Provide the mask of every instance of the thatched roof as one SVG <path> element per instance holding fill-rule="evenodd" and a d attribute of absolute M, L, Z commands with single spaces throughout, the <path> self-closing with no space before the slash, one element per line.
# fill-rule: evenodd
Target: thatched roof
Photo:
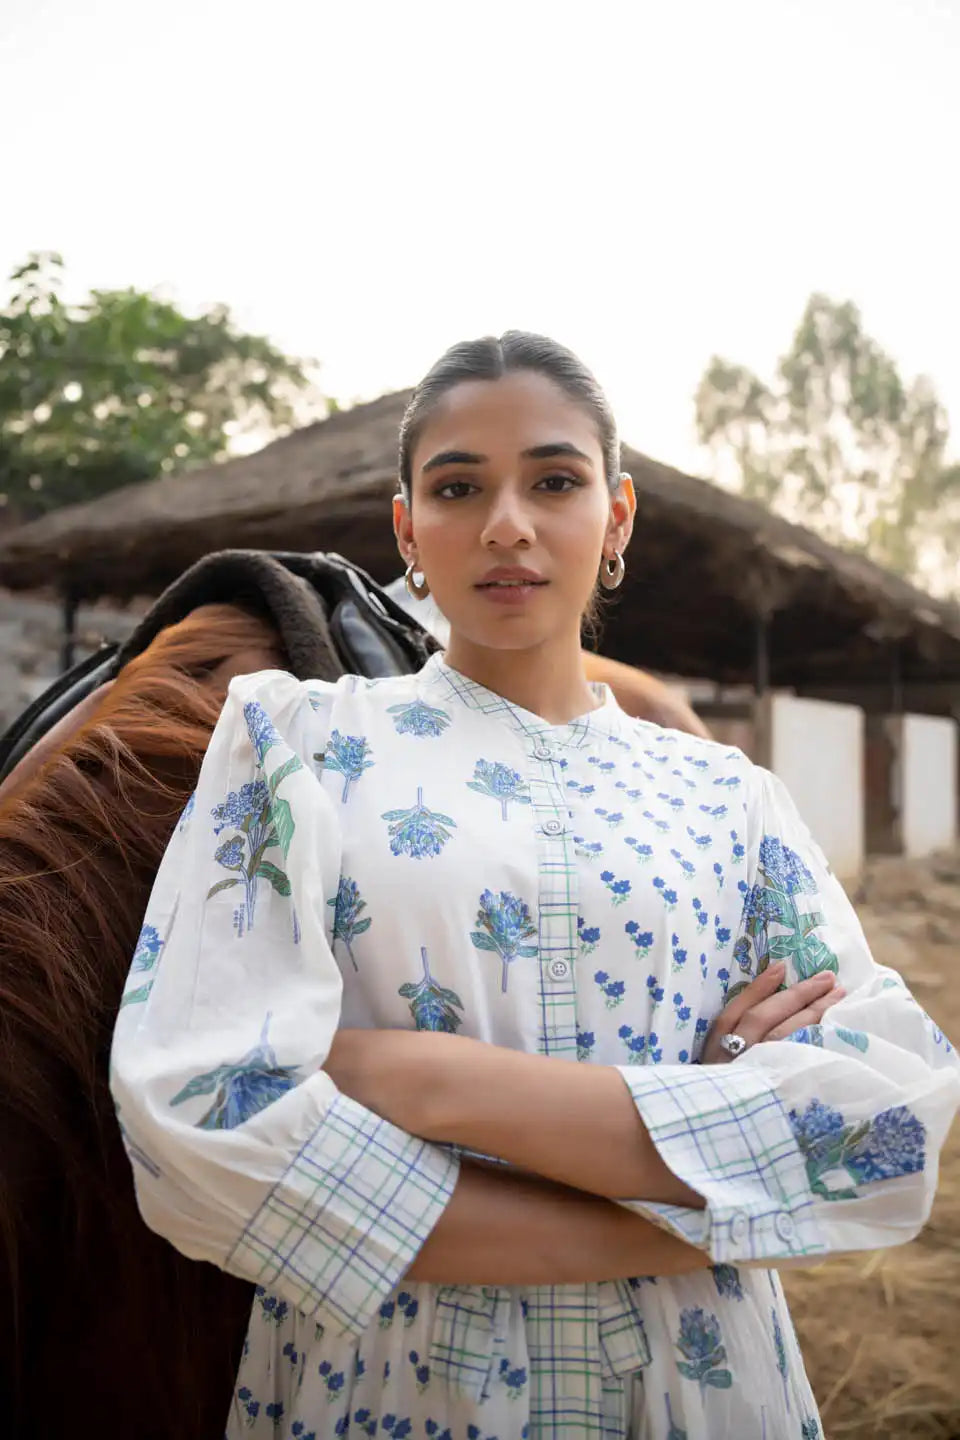
<path fill-rule="evenodd" d="M 720 488 L 657 463 L 625 447 L 624 462 L 638 485 L 639 515 L 625 583 L 604 625 L 604 649 L 613 656 L 668 672 L 704 676 L 726 683 L 749 681 L 754 673 L 758 610 L 770 611 L 771 681 L 803 689 L 818 686 L 892 683 L 894 646 L 903 683 L 960 683 L 960 610 L 933 599 L 862 558 L 836 549 L 811 534 Z M 398 393 L 346 411 L 275 442 L 252 456 L 114 492 L 94 502 L 62 509 L 10 533 L 0 541 L 0 585 L 20 589 L 56 585 L 84 599 L 155 594 L 194 560 L 214 549 L 246 546 L 301 550 L 324 549 L 343 552 L 384 581 L 396 575 L 399 567 L 390 522 L 389 498 L 395 489 L 397 429 L 408 393 Z"/>

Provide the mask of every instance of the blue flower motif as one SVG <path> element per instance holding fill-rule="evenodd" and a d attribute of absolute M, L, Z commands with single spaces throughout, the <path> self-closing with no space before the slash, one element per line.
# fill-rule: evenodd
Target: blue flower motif
<path fill-rule="evenodd" d="M 155 927 L 150 924 L 144 924 L 139 934 L 131 965 L 131 971 L 137 973 L 143 973 L 151 971 L 156 965 L 164 943 Z"/>
<path fill-rule="evenodd" d="M 680 866 L 684 872 L 688 877 L 696 875 L 696 868 L 694 864 L 682 856 L 682 855 L 677 849 L 671 849 L 670 854 Z"/>
<path fill-rule="evenodd" d="M 267 752 L 271 747 L 281 743 L 281 739 L 267 713 L 259 703 L 251 701 L 244 705 L 243 712 L 250 739 L 257 753 L 259 763 L 262 767 Z"/>
<path fill-rule="evenodd" d="M 658 799 L 668 805 L 672 810 L 681 810 L 685 808 L 686 802 L 680 797 L 671 796 L 667 793 L 661 791 L 657 796 Z"/>
<path fill-rule="evenodd" d="M 362 912 L 366 907 L 366 903 L 362 898 L 356 881 L 349 877 L 340 876 L 338 886 L 337 895 L 325 903 L 334 909 L 333 943 L 340 939 L 344 944 L 354 968 L 359 969 L 352 948 L 352 943 L 355 938 L 368 930 L 371 924 L 371 917 L 360 918 Z"/>
<path fill-rule="evenodd" d="M 786 894 L 791 896 L 800 893 L 816 893 L 817 886 L 813 876 L 798 854 L 775 836 L 765 835 L 760 844 L 759 863 L 769 881 Z"/>
<path fill-rule="evenodd" d="M 236 836 L 222 843 L 215 852 L 214 858 L 217 863 L 229 870 L 239 870 L 244 868 L 245 860 L 245 845 L 242 836 Z"/>
<path fill-rule="evenodd" d="M 269 804 L 270 794 L 265 780 L 244 783 L 237 792 L 229 792 L 224 801 L 212 808 L 211 814 L 215 822 L 214 833 L 219 834 L 226 828 L 246 829 L 255 818 L 259 820 Z"/>
<path fill-rule="evenodd" d="M 196 804 L 196 793 L 194 790 L 189 797 L 178 824 L 178 829 L 180 833 L 184 832 L 188 825 L 194 813 Z"/>
<path fill-rule="evenodd" d="M 688 953 L 686 949 L 680 946 L 679 935 L 674 932 L 671 937 L 671 948 L 672 954 L 671 969 L 673 973 L 682 970 L 686 963 Z"/>
<path fill-rule="evenodd" d="M 652 858 L 654 853 L 653 847 L 649 844 L 640 842 L 634 837 L 625 837 L 625 844 L 630 847 L 641 861 L 645 862 Z"/>
<path fill-rule="evenodd" d="M 527 1383 L 527 1372 L 524 1366 L 512 1366 L 507 1358 L 503 1358 L 500 1363 L 499 1372 L 500 1377 L 506 1388 L 509 1396 L 515 1399 L 519 1397 Z"/>
<path fill-rule="evenodd" d="M 418 787 L 416 804 L 408 809 L 391 810 L 382 814 L 381 818 L 387 821 L 391 852 L 396 856 L 406 855 L 417 859 L 439 855 L 457 824 L 452 818 L 438 812 L 432 812 L 423 805 L 423 787 Z"/>
<path fill-rule="evenodd" d="M 715 942 L 718 949 L 724 949 L 731 939 L 731 933 L 730 929 L 720 924 L 720 916 L 715 916 Z"/>
<path fill-rule="evenodd" d="M 462 1023 L 463 1017 L 455 1012 L 463 1010 L 463 1003 L 455 992 L 438 984 L 430 972 L 426 948 L 421 947 L 423 978 L 418 982 L 406 982 L 399 987 L 398 993 L 410 1002 L 410 1008 L 417 1030 L 439 1032 L 456 1033 Z"/>
<path fill-rule="evenodd" d="M 583 836 L 578 835 L 574 835 L 573 839 L 575 848 L 575 853 L 583 856 L 588 859 L 594 859 L 599 855 L 603 853 L 604 848 L 601 842 L 587 842 Z"/>
<path fill-rule="evenodd" d="M 577 1057 L 578 1061 L 588 1061 L 595 1044 L 595 1036 L 593 1031 L 582 1031 L 578 1026 L 576 1034 Z"/>
<path fill-rule="evenodd" d="M 728 811 L 728 807 L 724 804 L 719 804 L 715 806 L 710 806 L 702 803 L 699 807 L 699 811 L 707 815 L 710 819 L 719 821 L 727 817 Z"/>
<path fill-rule="evenodd" d="M 267 1044 L 267 1033 L 271 1016 L 269 1012 L 264 1022 L 259 1043 L 236 1063 L 218 1066 L 214 1070 L 195 1076 L 169 1102 L 172 1107 L 200 1096 L 214 1094 L 214 1101 L 202 1117 L 195 1122 L 196 1127 L 208 1130 L 235 1128 L 278 1099 L 296 1083 L 296 1067 L 279 1065 L 274 1050 Z"/>
<path fill-rule="evenodd" d="M 821 1433 L 819 1423 L 815 1418 L 808 1417 L 803 1419 L 801 1426 L 801 1440 L 821 1440 Z"/>
<path fill-rule="evenodd" d="M 481 893 L 476 923 L 479 929 L 470 933 L 472 942 L 476 949 L 497 953 L 502 961 L 502 994 L 507 992 L 509 965 L 518 958 L 534 958 L 538 953 L 538 944 L 524 944 L 537 936 L 537 927 L 532 920 L 529 907 L 525 901 L 507 891 L 500 891 L 498 895 L 488 889 Z"/>
<path fill-rule="evenodd" d="M 647 978 L 647 986 L 649 997 L 654 1004 L 658 1004 L 662 1002 L 664 997 L 664 987 L 658 983 L 657 977 L 651 974 Z"/>
<path fill-rule="evenodd" d="M 790 1408 L 789 1392 L 787 1384 L 788 1374 L 788 1363 L 783 1336 L 776 1307 L 771 1309 L 773 1336 L 777 1367 L 783 1381 L 786 1408 L 789 1414 Z"/>
<path fill-rule="evenodd" d="M 429 1365 L 421 1362 L 419 1354 L 416 1350 L 410 1350 L 408 1359 L 414 1370 L 414 1375 L 418 1391 L 422 1394 L 429 1385 L 430 1379 Z"/>
<path fill-rule="evenodd" d="M 712 837 L 708 834 L 703 834 L 697 835 L 693 827 L 687 826 L 687 833 L 699 851 L 704 851 L 708 849 L 712 846 Z"/>
<path fill-rule="evenodd" d="M 868 1131 L 845 1162 L 848 1169 L 859 1183 L 887 1180 L 909 1174 L 922 1172 L 925 1166 L 925 1144 L 926 1134 L 924 1124 L 905 1106 L 899 1106 L 882 1112 L 875 1117 Z"/>
<path fill-rule="evenodd" d="M 675 890 L 667 886 L 663 878 L 658 876 L 653 879 L 652 883 L 654 888 L 659 891 L 668 911 L 672 911 L 676 906 L 678 897 Z"/>
<path fill-rule="evenodd" d="M 823 1027 L 817 1023 L 802 1027 L 786 1037 L 792 1043 L 812 1045 L 823 1049 Z"/>
<path fill-rule="evenodd" d="M 342 735 L 338 729 L 333 729 L 330 734 L 326 747 L 322 755 L 315 755 L 314 759 L 323 764 L 325 770 L 341 774 L 344 778 L 341 803 L 347 802 L 351 785 L 360 779 L 366 770 L 373 766 L 372 751 L 366 739 L 361 736 Z"/>
<path fill-rule="evenodd" d="M 646 1036 L 635 1032 L 630 1025 L 622 1025 L 618 1031 L 619 1037 L 623 1040 L 630 1058 L 635 1061 L 659 1063 L 662 1058 L 662 1050 L 659 1044 L 659 1038 L 657 1032 L 651 1032 Z"/>
<path fill-rule="evenodd" d="M 739 1272 L 735 1267 L 728 1264 L 718 1264 L 711 1267 L 711 1271 L 718 1293 L 722 1297 L 734 1299 L 738 1301 L 743 1300 L 744 1296 Z"/>
<path fill-rule="evenodd" d="M 718 890 L 722 890 L 724 885 L 724 872 L 722 864 L 719 862 L 714 862 L 713 869 L 714 874 L 717 881 Z"/>
<path fill-rule="evenodd" d="M 732 1374 L 725 1366 L 727 1357 L 717 1316 L 698 1307 L 682 1309 L 680 1316 L 680 1330 L 676 1345 L 684 1359 L 677 1362 L 678 1371 L 686 1378 L 697 1381 L 702 1391 L 707 1387 L 729 1389 L 732 1384 Z"/>
<path fill-rule="evenodd" d="M 624 817 L 621 812 L 610 812 L 603 808 L 596 808 L 595 813 L 603 819 L 611 828 L 615 828 L 623 822 Z"/>
<path fill-rule="evenodd" d="M 601 931 L 599 927 L 586 927 L 583 917 L 578 917 L 577 925 L 581 956 L 585 957 L 591 954 L 596 950 L 601 938 Z"/>
<path fill-rule="evenodd" d="M 603 870 L 600 877 L 610 892 L 613 905 L 619 905 L 625 903 L 631 892 L 632 888 L 631 881 L 627 879 L 617 880 L 611 870 Z"/>
<path fill-rule="evenodd" d="M 697 923 L 698 932 L 701 933 L 705 930 L 709 922 L 709 912 L 702 904 L 699 898 L 693 898 L 692 903 Z"/>
<path fill-rule="evenodd" d="M 730 972 L 726 967 L 722 967 L 717 970 L 717 977 L 721 984 L 722 993 L 725 997 L 729 988 L 730 976 Z"/>
<path fill-rule="evenodd" d="M 686 1004 L 682 993 L 676 992 L 673 996 L 673 1002 L 678 1029 L 685 1029 L 689 1022 L 691 1017 L 691 1008 Z"/>
<path fill-rule="evenodd" d="M 668 821 L 655 817 L 651 811 L 647 810 L 643 812 L 643 817 L 649 821 L 662 833 L 669 832 L 671 827 Z"/>
<path fill-rule="evenodd" d="M 654 943 L 654 933 L 650 931 L 641 931 L 637 921 L 631 920 L 625 924 L 624 929 L 631 939 L 638 959 L 646 959 Z"/>
<path fill-rule="evenodd" d="M 450 716 L 446 711 L 430 706 L 418 699 L 412 702 L 388 707 L 388 713 L 396 717 L 394 723 L 397 735 L 409 734 L 422 738 L 434 738 L 440 736 L 445 728 L 450 724 Z"/>
<path fill-rule="evenodd" d="M 505 822 L 508 817 L 508 807 L 511 801 L 517 804 L 527 805 L 531 804 L 529 787 L 520 774 L 504 764 L 481 759 L 476 762 L 473 780 L 467 782 L 468 788 L 497 800 L 501 806 L 501 817 Z"/>
<path fill-rule="evenodd" d="M 606 1008 L 611 1009 L 616 1008 L 623 1000 L 625 993 L 625 983 L 621 981 L 611 981 L 607 972 L 599 969 L 594 976 L 595 982 L 600 988 L 605 997 Z"/>

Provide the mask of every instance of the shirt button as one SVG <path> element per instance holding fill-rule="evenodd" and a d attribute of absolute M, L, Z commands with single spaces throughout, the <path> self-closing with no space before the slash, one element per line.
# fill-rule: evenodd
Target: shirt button
<path fill-rule="evenodd" d="M 774 1222 L 774 1228 L 779 1238 L 783 1241 L 787 1243 L 791 1242 L 795 1235 L 795 1225 L 792 1217 L 789 1213 L 781 1212 L 776 1215 Z"/>
<path fill-rule="evenodd" d="M 552 759 L 552 751 L 550 746 L 545 742 L 540 742 L 535 747 L 533 751 L 534 759 L 545 761 Z"/>
<path fill-rule="evenodd" d="M 553 959 L 549 966 L 549 973 L 554 980 L 562 980 L 566 978 L 569 972 L 570 966 L 564 959 Z"/>
<path fill-rule="evenodd" d="M 743 1212 L 736 1212 L 731 1219 L 730 1226 L 730 1233 L 732 1241 L 737 1244 L 741 1243 L 746 1240 L 749 1232 L 749 1217 Z"/>
<path fill-rule="evenodd" d="M 552 836 L 556 836 L 563 833 L 563 823 L 558 819 L 551 819 L 544 822 L 542 827 L 543 833 Z"/>

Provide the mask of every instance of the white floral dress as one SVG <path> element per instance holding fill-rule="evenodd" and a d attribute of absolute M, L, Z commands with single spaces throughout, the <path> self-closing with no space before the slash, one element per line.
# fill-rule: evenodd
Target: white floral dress
<path fill-rule="evenodd" d="M 418 676 L 305 684 L 277 671 L 235 679 L 189 806 L 159 871 L 116 1028 L 111 1078 L 145 1220 L 184 1252 L 254 1281 L 258 1288 L 226 1432 L 231 1439 L 511 1440 L 578 1436 L 646 1440 L 814 1440 L 818 1417 L 774 1267 L 838 1251 L 889 1245 L 913 1236 L 929 1214 L 940 1148 L 960 1095 L 956 1055 L 895 974 L 873 964 L 854 913 L 779 783 L 731 749 L 626 718 L 607 691 L 589 715 L 557 727 L 473 683 L 435 656 Z M 424 1286 L 403 1279 L 455 1188 L 458 1154 L 412 1137 L 339 1093 L 321 1068 L 337 1026 L 438 1028 L 529 1051 L 619 1067 L 662 1158 L 707 1201 L 705 1211 L 623 1201 L 706 1250 L 713 1265 L 688 1276 L 547 1287 Z M 850 991 L 824 1024 L 716 1067 L 696 1063 L 709 1025 L 731 993 L 778 957 L 788 961 L 791 980 L 830 967 Z"/>

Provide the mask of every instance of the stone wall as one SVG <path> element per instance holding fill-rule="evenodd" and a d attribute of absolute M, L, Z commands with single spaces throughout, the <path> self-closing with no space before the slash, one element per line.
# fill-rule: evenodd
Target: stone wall
<path fill-rule="evenodd" d="M 0 589 L 0 731 L 6 728 L 35 697 L 60 673 L 63 642 L 63 608 L 57 600 L 34 594 L 14 594 Z M 76 660 L 82 659 L 102 644 L 121 640 L 133 629 L 139 616 L 137 609 L 124 611 L 99 605 L 81 607 L 77 615 Z"/>

